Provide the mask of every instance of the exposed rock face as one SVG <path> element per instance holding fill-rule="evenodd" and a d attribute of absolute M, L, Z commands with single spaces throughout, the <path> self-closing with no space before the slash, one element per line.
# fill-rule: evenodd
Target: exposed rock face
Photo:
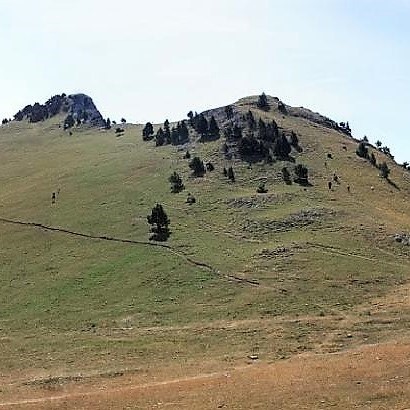
<path fill-rule="evenodd" d="M 84 94 L 73 94 L 66 97 L 66 105 L 68 105 L 68 114 L 72 114 L 75 120 L 79 119 L 89 123 L 94 126 L 103 126 L 104 124 L 103 118 L 101 114 L 96 107 L 92 99 L 88 96 Z"/>
<path fill-rule="evenodd" d="M 79 120 L 84 123 L 87 123 L 93 126 L 103 126 L 104 122 L 103 118 L 90 97 L 84 94 L 74 94 L 67 96 L 67 94 L 55 95 L 43 104 L 36 103 L 33 105 L 28 105 L 14 115 L 14 120 L 19 121 L 26 119 L 33 123 L 46 120 L 62 112 L 72 116 L 75 121 Z"/>

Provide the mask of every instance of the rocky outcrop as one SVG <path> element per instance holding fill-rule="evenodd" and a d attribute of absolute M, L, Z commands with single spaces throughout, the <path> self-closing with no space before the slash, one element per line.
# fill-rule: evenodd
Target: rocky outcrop
<path fill-rule="evenodd" d="M 25 119 L 33 123 L 43 121 L 56 115 L 62 113 L 73 116 L 74 121 L 89 124 L 93 126 L 104 126 L 104 121 L 102 116 L 95 105 L 91 97 L 84 94 L 74 94 L 70 95 L 62 94 L 60 95 L 55 95 L 43 104 L 36 103 L 32 105 L 28 105 L 13 116 L 16 121 L 21 121 Z"/>

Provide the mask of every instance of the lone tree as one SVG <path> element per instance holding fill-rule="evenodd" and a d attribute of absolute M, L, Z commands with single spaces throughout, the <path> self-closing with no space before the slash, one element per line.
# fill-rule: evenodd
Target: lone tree
<path fill-rule="evenodd" d="M 169 181 L 171 184 L 171 192 L 173 193 L 177 193 L 181 192 L 185 188 L 181 178 L 179 174 L 176 172 L 175 172 L 169 177 Z"/>
<path fill-rule="evenodd" d="M 264 110 L 268 110 L 269 108 L 269 106 L 266 94 L 264 92 L 258 97 L 257 107 Z"/>
<path fill-rule="evenodd" d="M 190 162 L 189 164 L 189 168 L 192 169 L 193 173 L 194 176 L 198 177 L 202 177 L 205 173 L 205 168 L 202 160 L 198 157 L 194 157 Z"/>
<path fill-rule="evenodd" d="M 382 162 L 379 167 L 379 174 L 381 178 L 388 179 L 389 173 L 390 175 L 390 170 L 386 162 Z"/>
<path fill-rule="evenodd" d="M 147 220 L 151 227 L 151 231 L 153 234 L 150 238 L 150 240 L 162 241 L 166 241 L 170 235 L 169 228 L 170 221 L 168 217 L 161 204 L 156 204 L 156 206 L 152 209 L 151 214 L 147 216 Z"/>
<path fill-rule="evenodd" d="M 235 175 L 232 167 L 229 167 L 227 171 L 227 176 L 230 181 L 235 182 Z"/>
<path fill-rule="evenodd" d="M 295 182 L 300 184 L 303 185 L 307 185 L 309 184 L 308 179 L 308 168 L 305 166 L 301 164 L 297 164 L 294 169 L 295 175 L 296 176 L 294 180 Z"/>
<path fill-rule="evenodd" d="M 145 141 L 149 141 L 149 140 L 153 139 L 154 133 L 154 131 L 152 123 L 148 122 L 147 122 L 142 132 L 144 142 Z"/>

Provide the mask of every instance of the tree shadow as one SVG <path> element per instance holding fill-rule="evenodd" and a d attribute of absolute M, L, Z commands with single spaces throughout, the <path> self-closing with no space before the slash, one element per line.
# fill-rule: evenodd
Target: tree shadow
<path fill-rule="evenodd" d="M 396 190 L 400 190 L 400 187 L 399 189 L 398 185 L 388 178 L 386 178 L 386 179 L 389 184 L 390 185 L 396 189 Z"/>
<path fill-rule="evenodd" d="M 168 229 L 164 229 L 160 231 L 158 231 L 153 229 L 152 232 L 152 234 L 149 239 L 150 241 L 154 241 L 163 242 L 167 241 L 171 234 L 171 231 Z"/>

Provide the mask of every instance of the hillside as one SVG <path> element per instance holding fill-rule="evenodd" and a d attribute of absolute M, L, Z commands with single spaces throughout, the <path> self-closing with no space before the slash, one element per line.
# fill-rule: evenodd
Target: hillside
<path fill-rule="evenodd" d="M 391 171 L 388 179 L 380 178 L 378 168 L 355 154 L 359 144 L 346 127 L 306 109 L 290 107 L 268 96 L 269 110 L 257 108 L 258 96 L 244 98 L 232 105 L 228 119 L 225 107 L 204 112 L 208 122 L 213 115 L 220 128 L 220 138 L 204 138 L 188 124 L 189 137 L 182 145 L 156 145 L 157 124 L 146 142 L 142 137 L 144 125 L 121 124 L 123 132 L 81 124 L 64 131 L 65 112 L 39 122 L 13 121 L 0 127 L 0 252 L 2 264 L 0 279 L 0 405 L 36 398 L 64 396 L 68 407 L 81 407 L 81 394 L 94 391 L 87 408 L 99 408 L 97 390 L 148 384 L 160 390 L 160 382 L 179 378 L 191 383 L 205 374 L 204 383 L 176 396 L 176 391 L 156 391 L 154 398 L 132 397 L 130 408 L 153 407 L 155 398 L 175 408 L 216 408 L 224 403 L 231 408 L 250 408 L 256 399 L 260 408 L 303 408 L 293 393 L 293 384 L 276 391 L 276 400 L 265 392 L 277 388 L 277 380 L 268 378 L 271 372 L 281 371 L 305 389 L 307 408 L 401 408 L 410 402 L 408 354 L 410 309 L 410 248 L 394 239 L 397 234 L 410 232 L 410 173 L 374 147 L 368 146 L 379 164 L 385 161 Z M 278 135 L 258 146 L 258 155 L 241 156 L 241 143 L 232 132 L 235 124 L 246 129 L 250 110 L 255 120 L 277 125 Z M 156 203 L 162 204 L 170 219 L 171 234 L 167 242 L 151 241 L 146 217 Z M 310 392 L 308 373 L 315 380 L 314 370 L 330 361 L 338 364 L 329 371 L 329 380 L 344 387 L 332 392 L 324 381 L 321 391 Z M 296 134 L 300 150 L 293 147 L 287 159 L 272 156 L 278 136 L 289 137 Z M 216 168 L 199 178 L 193 177 L 188 164 L 196 155 Z M 181 175 L 186 190 L 172 194 L 168 177 L 175 171 Z M 295 184 L 293 170 L 298 163 L 307 166 L 309 183 Z M 257 382 L 247 395 L 233 392 L 246 391 L 248 377 L 260 378 L 265 393 L 261 395 Z M 286 167 L 291 174 L 291 184 L 284 183 L 281 170 Z M 369 375 L 353 366 L 360 356 Z M 235 173 L 235 183 L 222 173 L 231 166 Z M 269 192 L 262 194 L 255 192 L 262 182 Z M 188 192 L 196 198 L 195 204 L 186 203 Z M 374 357 L 381 357 L 385 366 L 380 370 Z M 56 402 L 38 401 L 48 409 Z M 123 408 L 120 399 L 110 408 Z M 221 375 L 232 372 L 232 380 Z M 54 191 L 57 203 L 50 201 Z M 231 126 L 231 134 L 223 133 Z"/>

